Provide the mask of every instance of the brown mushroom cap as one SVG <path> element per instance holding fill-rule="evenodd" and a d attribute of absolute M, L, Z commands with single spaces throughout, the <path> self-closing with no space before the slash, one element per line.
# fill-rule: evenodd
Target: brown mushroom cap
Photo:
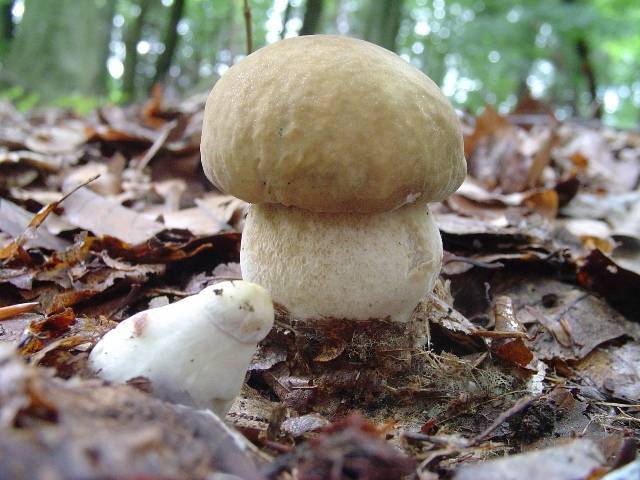
<path fill-rule="evenodd" d="M 461 128 L 452 106 L 432 80 L 395 54 L 368 42 L 346 37 L 317 35 L 290 38 L 260 49 L 229 69 L 213 88 L 206 105 L 201 148 L 203 167 L 209 179 L 221 190 L 252 203 L 277 203 L 317 212 L 348 212 L 371 213 L 391 210 L 416 200 L 439 201 L 453 193 L 463 181 L 466 173 Z"/>

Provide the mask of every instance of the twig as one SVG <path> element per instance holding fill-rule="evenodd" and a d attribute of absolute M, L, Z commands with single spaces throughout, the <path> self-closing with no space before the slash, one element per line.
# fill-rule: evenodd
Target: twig
<path fill-rule="evenodd" d="M 603 402 L 600 401 L 596 402 L 590 402 L 597 405 L 626 408 L 640 408 L 640 404 L 627 404 L 611 402 Z"/>
<path fill-rule="evenodd" d="M 516 402 L 513 406 L 498 416 L 494 422 L 475 438 L 475 443 L 478 443 L 488 439 L 491 434 L 501 425 L 510 418 L 524 410 L 532 404 L 536 397 L 524 397 Z"/>
<path fill-rule="evenodd" d="M 161 133 L 137 164 L 136 169 L 141 172 L 149 163 L 155 156 L 158 152 L 165 144 L 170 135 L 178 123 L 176 120 L 174 120 L 166 124 Z"/>
<path fill-rule="evenodd" d="M 474 329 L 471 333 L 480 337 L 504 339 L 505 338 L 529 338 L 527 332 L 507 331 L 485 330 Z"/>
<path fill-rule="evenodd" d="M 29 236 L 34 234 L 38 227 L 44 222 L 51 212 L 57 208 L 62 202 L 78 190 L 97 179 L 100 175 L 98 174 L 81 183 L 62 196 L 59 200 L 49 203 L 38 211 L 34 216 L 22 234 L 17 237 L 11 242 L 5 246 L 0 251 L 0 260 L 11 260 L 17 252 L 19 252 Z"/>
<path fill-rule="evenodd" d="M 528 390 L 513 390 L 515 391 L 506 392 L 502 394 L 493 397 L 488 400 L 478 403 L 473 404 L 461 410 L 456 413 L 436 422 L 436 425 L 439 426 L 469 412 L 471 410 L 476 408 L 493 402 L 503 397 L 520 393 L 528 392 Z"/>
<path fill-rule="evenodd" d="M 501 262 L 489 263 L 480 261 L 465 257 L 461 257 L 456 255 L 450 254 L 444 264 L 445 265 L 455 262 L 467 263 L 478 267 L 490 269 L 497 269 L 505 267 Z"/>
<path fill-rule="evenodd" d="M 0 321 L 10 318 L 23 313 L 27 313 L 33 311 L 39 304 L 39 302 L 29 302 L 27 303 L 16 304 L 10 306 L 0 307 Z"/>
<path fill-rule="evenodd" d="M 247 55 L 251 54 L 253 50 L 252 25 L 252 18 L 251 11 L 249 3 L 249 0 L 244 0 L 244 7 L 243 11 L 244 15 L 246 32 L 246 45 Z"/>

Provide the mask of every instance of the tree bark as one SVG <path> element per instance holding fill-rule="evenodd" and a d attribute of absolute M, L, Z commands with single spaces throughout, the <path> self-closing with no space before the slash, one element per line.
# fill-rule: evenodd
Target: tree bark
<path fill-rule="evenodd" d="M 396 48 L 396 41 L 402 18 L 403 0 L 379 0 L 371 4 L 367 19 L 365 30 L 365 39 L 384 47 L 394 52 Z"/>
<path fill-rule="evenodd" d="M 14 27 L 12 15 L 13 0 L 4 0 L 0 2 L 0 59 L 3 59 L 9 51 L 11 40 L 13 39 L 14 31 Z"/>
<path fill-rule="evenodd" d="M 573 41 L 573 48 L 578 60 L 579 66 L 587 84 L 587 89 L 590 95 L 591 101 L 591 105 L 596 108 L 591 111 L 596 118 L 601 118 L 602 114 L 602 110 L 601 106 L 598 102 L 597 95 L 597 81 L 594 68 L 590 56 L 590 48 L 588 43 L 582 32 L 578 32 Z M 574 5 L 581 2 L 575 0 L 562 0 L 565 5 Z M 575 109 L 577 114 L 578 95 L 576 91 L 573 96 L 576 100 L 576 105 Z"/>
<path fill-rule="evenodd" d="M 592 105 L 596 108 L 593 112 L 596 118 L 602 118 L 602 109 L 597 98 L 597 82 L 590 56 L 590 50 L 589 45 L 584 37 L 580 36 L 576 41 L 575 48 L 579 61 L 581 70 L 587 83 L 587 88 L 590 94 Z"/>
<path fill-rule="evenodd" d="M 151 86 L 164 80 L 173 60 L 179 38 L 177 30 L 177 26 L 183 15 L 186 0 L 174 0 L 171 10 L 169 22 L 166 29 L 163 42 L 165 49 L 158 59 L 156 65 L 156 71 Z"/>
<path fill-rule="evenodd" d="M 122 89 L 126 99 L 130 100 L 135 97 L 135 87 L 136 71 L 138 63 L 138 58 L 137 45 L 141 38 L 146 14 L 149 9 L 150 0 L 140 0 L 137 4 L 140 10 L 138 15 L 127 30 L 125 42 L 125 48 L 126 54 L 124 66 L 123 83 Z"/>
<path fill-rule="evenodd" d="M 104 7 L 99 7 L 96 2 L 69 0 L 25 0 L 25 11 L 20 27 L 16 32 L 2 73 L 12 84 L 22 86 L 27 90 L 38 94 L 42 100 L 50 100 L 60 96 L 76 94 L 91 95 L 99 93 L 99 87 L 104 71 L 102 50 L 110 38 L 111 26 L 105 20 Z"/>
<path fill-rule="evenodd" d="M 103 46 L 101 62 L 102 68 L 102 73 L 96 86 L 98 93 L 105 95 L 108 91 L 108 82 L 109 74 L 107 64 L 110 54 L 110 43 L 113 19 L 115 12 L 116 0 L 107 0 L 104 9 L 104 14 L 105 22 L 108 26 L 107 40 Z"/>
<path fill-rule="evenodd" d="M 284 39 L 286 34 L 286 25 L 290 18 L 292 6 L 290 1 L 288 1 L 283 15 L 282 24 L 282 29 L 280 33 L 280 39 Z"/>
<path fill-rule="evenodd" d="M 387 0 L 383 20 L 383 25 L 380 45 L 394 52 L 396 48 L 396 41 L 400 27 L 402 16 L 403 0 Z"/>
<path fill-rule="evenodd" d="M 14 28 L 12 14 L 13 4 L 13 0 L 4 0 L 0 2 L 0 40 L 5 41 L 9 41 L 13 38 Z"/>
<path fill-rule="evenodd" d="M 307 0 L 302 26 L 299 33 L 301 35 L 310 35 L 316 33 L 319 27 L 323 8 L 323 0 Z"/>

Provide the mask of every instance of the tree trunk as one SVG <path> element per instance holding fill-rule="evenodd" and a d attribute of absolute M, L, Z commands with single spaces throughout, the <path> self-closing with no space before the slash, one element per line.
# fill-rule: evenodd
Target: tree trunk
<path fill-rule="evenodd" d="M 590 95 L 592 107 L 596 109 L 591 111 L 596 118 L 601 118 L 602 114 L 602 109 L 597 100 L 597 82 L 592 62 L 590 56 L 590 48 L 588 43 L 582 32 L 578 32 L 573 41 L 573 48 L 579 63 L 580 69 L 585 78 L 587 85 L 587 89 Z M 581 2 L 574 0 L 562 0 L 565 5 L 575 5 Z M 576 91 L 573 96 L 576 100 L 575 112 L 578 112 L 578 95 Z"/>
<path fill-rule="evenodd" d="M 382 16 L 382 10 L 383 4 L 381 0 L 377 2 L 371 2 L 366 12 L 366 23 L 365 21 L 363 36 L 365 40 L 376 43 L 380 21 L 380 17 Z"/>
<path fill-rule="evenodd" d="M 13 4 L 13 0 L 4 0 L 0 2 L 0 40 L 4 42 L 9 41 L 13 38 L 14 27 L 13 22 L 12 14 Z"/>
<path fill-rule="evenodd" d="M 596 118 L 602 118 L 602 108 L 597 99 L 597 82 L 593 66 L 591 61 L 589 45 L 584 37 L 580 36 L 575 43 L 575 50 L 579 60 L 581 70 L 587 83 L 587 88 L 590 95 L 592 104 L 595 108 L 593 113 Z"/>
<path fill-rule="evenodd" d="M 13 19 L 12 16 L 13 0 L 4 0 L 0 2 L 0 59 L 4 58 L 9 51 L 10 43 L 13 37 L 14 31 Z"/>
<path fill-rule="evenodd" d="M 383 27 L 380 41 L 380 45 L 394 52 L 396 48 L 396 40 L 400 27 L 402 15 L 403 0 L 387 0 L 383 20 Z"/>
<path fill-rule="evenodd" d="M 122 88 L 126 99 L 129 100 L 135 98 L 135 87 L 136 71 L 138 63 L 138 58 L 137 45 L 141 38 L 143 27 L 144 27 L 145 17 L 150 5 L 150 0 L 141 0 L 137 3 L 140 10 L 138 15 L 127 29 L 125 41 L 125 48 L 126 54 L 124 66 L 123 84 Z"/>
<path fill-rule="evenodd" d="M 156 65 L 156 70 L 152 85 L 163 81 L 167 74 L 173 60 L 179 37 L 178 38 L 177 26 L 183 15 L 186 0 L 174 0 L 171 10 L 169 22 L 166 29 L 163 42 L 165 49 L 158 59 Z"/>
<path fill-rule="evenodd" d="M 97 91 L 102 95 L 108 94 L 108 85 L 109 73 L 107 68 L 107 64 L 110 54 L 110 43 L 112 26 L 114 14 L 115 14 L 116 0 L 107 0 L 103 11 L 105 20 L 104 20 L 108 25 L 108 32 L 107 41 L 103 44 L 102 57 L 101 59 L 102 73 L 96 86 Z"/>
<path fill-rule="evenodd" d="M 286 33 L 286 25 L 290 18 L 292 6 L 290 1 L 288 1 L 283 15 L 282 24 L 282 29 L 280 33 L 280 38 L 284 40 Z"/>
<path fill-rule="evenodd" d="M 365 39 L 384 47 L 394 52 L 396 48 L 396 41 L 402 18 L 403 0 L 380 0 L 371 3 L 367 18 L 365 29 Z"/>
<path fill-rule="evenodd" d="M 13 83 L 38 94 L 42 100 L 50 100 L 59 96 L 74 94 L 91 95 L 99 93 L 100 78 L 104 75 L 103 56 L 103 47 L 110 39 L 111 24 L 105 21 L 104 6 L 99 7 L 97 2 L 70 0 L 25 0 L 25 12 L 20 26 L 11 44 L 3 75 Z"/>
<path fill-rule="evenodd" d="M 307 0 L 304 16 L 303 23 L 299 33 L 301 35 L 310 35 L 316 33 L 320 24 L 323 7 L 323 0 Z"/>

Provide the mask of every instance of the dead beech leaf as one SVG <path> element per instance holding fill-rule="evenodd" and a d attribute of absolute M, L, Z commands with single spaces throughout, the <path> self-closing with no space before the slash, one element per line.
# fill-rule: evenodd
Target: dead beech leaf
<path fill-rule="evenodd" d="M 519 192 L 525 190 L 528 185 L 528 176 L 533 160 L 522 154 L 517 128 L 510 124 L 508 120 L 500 115 L 491 107 L 487 106 L 481 115 L 477 117 L 474 132 L 470 135 L 465 137 L 465 155 L 468 160 L 468 169 L 471 176 L 478 180 L 486 187 L 491 190 L 498 188 L 504 193 Z"/>
<path fill-rule="evenodd" d="M 603 391 L 608 393 L 615 398 L 622 399 L 633 402 L 640 402 L 640 346 L 634 342 L 628 342 L 621 346 L 609 346 L 596 350 L 583 359 L 575 363 L 574 368 L 580 376 L 588 378 Z"/>
<path fill-rule="evenodd" d="M 578 151 L 574 153 L 573 153 L 570 158 L 571 161 L 575 166 L 578 171 L 582 170 L 586 170 L 588 167 L 589 163 L 588 159 L 580 152 Z"/>
<path fill-rule="evenodd" d="M 106 163 L 99 163 L 94 161 L 72 169 L 65 173 L 64 186 L 77 184 L 90 177 L 98 177 L 95 181 L 91 182 L 88 187 L 97 193 L 103 195 L 116 195 L 122 192 L 122 171 L 124 167 L 124 158 L 120 155 L 116 154 L 110 162 Z"/>
<path fill-rule="evenodd" d="M 507 119 L 499 115 L 497 111 L 492 107 L 487 105 L 481 115 L 476 118 L 476 123 L 475 128 L 472 134 L 465 137 L 464 141 L 465 151 L 465 157 L 469 158 L 477 146 L 477 145 L 482 139 L 508 129 L 512 128 Z"/>
<path fill-rule="evenodd" d="M 12 163 L 16 164 L 24 162 L 26 164 L 48 172 L 58 172 L 63 165 L 64 157 L 59 155 L 47 155 L 26 150 L 14 151 L 0 151 L 0 164 L 7 163 Z"/>
<path fill-rule="evenodd" d="M 622 268 L 598 250 L 593 250 L 585 260 L 585 264 L 580 269 L 578 273 L 578 280 L 580 284 L 601 294 L 617 309 L 633 321 L 640 322 L 640 285 L 640 275 L 632 271 Z"/>
<path fill-rule="evenodd" d="M 517 317 L 523 323 L 546 323 L 548 327 L 539 332 L 535 337 L 525 342 L 538 358 L 545 360 L 556 358 L 571 360 L 583 358 L 601 344 L 626 335 L 635 338 L 640 338 L 640 325 L 629 321 L 617 312 L 603 300 L 573 286 L 554 280 L 531 276 L 525 281 L 515 281 L 500 294 L 509 295 L 513 300 Z"/>
<path fill-rule="evenodd" d="M 594 184 L 599 184 L 607 190 L 614 193 L 618 193 L 632 190 L 637 183 L 640 172 L 640 162 L 635 158 L 617 158 L 612 147 L 598 130 L 581 128 L 573 131 L 569 142 L 560 149 L 559 154 L 574 161 L 577 154 L 587 159 L 587 173 Z"/>
<path fill-rule="evenodd" d="M 559 206 L 559 198 L 557 192 L 554 190 L 543 190 L 545 191 L 535 192 L 526 197 L 523 203 L 531 210 L 538 213 L 546 218 L 553 219 L 557 217 Z"/>
<path fill-rule="evenodd" d="M 534 358 L 534 354 L 525 344 L 521 338 L 517 338 L 517 339 L 504 342 L 492 347 L 492 349 L 496 356 L 524 368 L 529 367 Z"/>
<path fill-rule="evenodd" d="M 209 212 L 202 208 L 198 207 L 194 207 L 173 212 L 162 213 L 165 226 L 172 229 L 183 229 L 188 230 L 195 235 L 209 235 L 218 233 L 231 227 L 225 222 L 221 221 Z"/>
<path fill-rule="evenodd" d="M 327 344 L 323 344 L 320 348 L 320 352 L 314 357 L 314 361 L 319 362 L 328 362 L 333 360 L 340 356 L 344 351 L 346 346 L 346 342 L 339 342 L 341 343 Z"/>
<path fill-rule="evenodd" d="M 23 234 L 29 227 L 34 218 L 34 214 L 13 203 L 6 199 L 0 198 L 0 229 L 15 238 Z M 31 231 L 29 237 L 25 239 L 24 247 L 31 248 L 36 247 L 45 248 L 58 251 L 62 251 L 69 246 L 69 242 L 53 235 L 51 230 L 58 230 L 51 227 L 58 227 L 66 223 L 55 214 L 50 214 L 42 223 L 39 229 Z M 56 194 L 56 199 L 51 203 L 55 203 L 60 196 Z"/>
<path fill-rule="evenodd" d="M 481 350 L 485 349 L 485 343 L 484 339 L 476 335 L 477 329 L 470 321 L 456 310 L 437 297 L 434 293 L 429 293 L 427 304 L 421 304 L 416 311 L 415 315 L 419 318 L 427 320 L 433 325 L 441 327 L 443 333 L 468 350 L 473 351 Z"/>
<path fill-rule="evenodd" d="M 414 471 L 415 461 L 380 439 L 380 428 L 366 421 L 361 415 L 356 413 L 329 425 L 306 443 L 299 446 L 289 455 L 281 457 L 271 464 L 266 473 L 268 478 L 276 478 L 276 475 L 284 471 L 296 471 L 296 477 L 303 479 L 320 479 L 335 480 L 348 477 L 375 480 L 399 480 Z"/>
<path fill-rule="evenodd" d="M 512 480 L 523 478 L 530 480 L 565 480 L 586 479 L 596 469 L 605 464 L 605 456 L 594 442 L 584 439 L 579 439 L 565 445 L 510 456 L 498 459 L 462 466 L 455 471 L 454 480 Z"/>
<path fill-rule="evenodd" d="M 89 190 L 85 189 L 78 192 L 65 203 L 63 216 L 66 220 L 80 228 L 90 231 L 97 235 L 106 235 L 117 238 L 127 243 L 135 245 L 146 241 L 165 229 L 163 225 L 143 215 L 121 205 L 117 202 Z"/>
<path fill-rule="evenodd" d="M 550 318 L 545 315 L 535 308 L 527 305 L 526 310 L 529 313 L 552 334 L 557 342 L 563 346 L 569 348 L 572 346 L 572 342 L 569 331 L 560 323 L 560 318 Z"/>
<path fill-rule="evenodd" d="M 82 380 L 78 378 L 68 381 L 53 377 L 51 370 L 29 366 L 3 348 L 0 352 L 0 417 L 2 432 L 0 436 L 0 471 L 8 478 L 42 478 L 42 471 L 56 478 L 102 478 L 107 471 L 112 478 L 127 478 L 135 472 L 137 478 L 216 478 L 217 473 L 228 473 L 227 477 L 254 480 L 261 479 L 257 466 L 262 462 L 255 454 L 248 441 L 211 412 L 163 402 L 129 385 L 110 386 L 96 380 Z M 70 457 L 77 457 L 76 461 L 69 462 Z"/>
<path fill-rule="evenodd" d="M 5 260 L 10 259 L 15 256 L 25 243 L 28 237 L 34 236 L 35 232 L 38 228 L 46 219 L 54 209 L 84 186 L 97 178 L 95 177 L 87 180 L 83 183 L 75 187 L 61 197 L 60 199 L 45 206 L 38 211 L 29 223 L 27 227 L 22 234 L 18 236 L 10 243 L 0 249 L 0 259 Z"/>
<path fill-rule="evenodd" d="M 47 126 L 39 127 L 33 130 L 31 135 L 25 141 L 26 146 L 32 151 L 47 154 L 56 154 L 72 152 L 87 141 L 87 137 L 83 127 L 79 124 L 74 125 L 56 126 Z"/>
<path fill-rule="evenodd" d="M 304 415 L 297 417 L 287 418 L 281 425 L 281 429 L 294 437 L 299 437 L 308 432 L 316 431 L 329 425 L 330 422 L 324 417 L 316 413 Z"/>
<path fill-rule="evenodd" d="M 30 360 L 33 365 L 39 365 L 48 353 L 58 349 L 69 350 L 84 344 L 92 343 L 92 338 L 81 335 L 74 335 L 72 336 L 63 337 L 55 340 L 37 352 L 30 356 Z"/>
<path fill-rule="evenodd" d="M 154 142 L 159 135 L 157 131 L 147 128 L 139 123 L 129 118 L 127 111 L 119 106 L 111 105 L 100 107 L 98 113 L 107 124 L 98 124 L 87 127 L 87 135 L 90 140 L 100 140 L 108 142 L 135 142 L 149 144 Z"/>

